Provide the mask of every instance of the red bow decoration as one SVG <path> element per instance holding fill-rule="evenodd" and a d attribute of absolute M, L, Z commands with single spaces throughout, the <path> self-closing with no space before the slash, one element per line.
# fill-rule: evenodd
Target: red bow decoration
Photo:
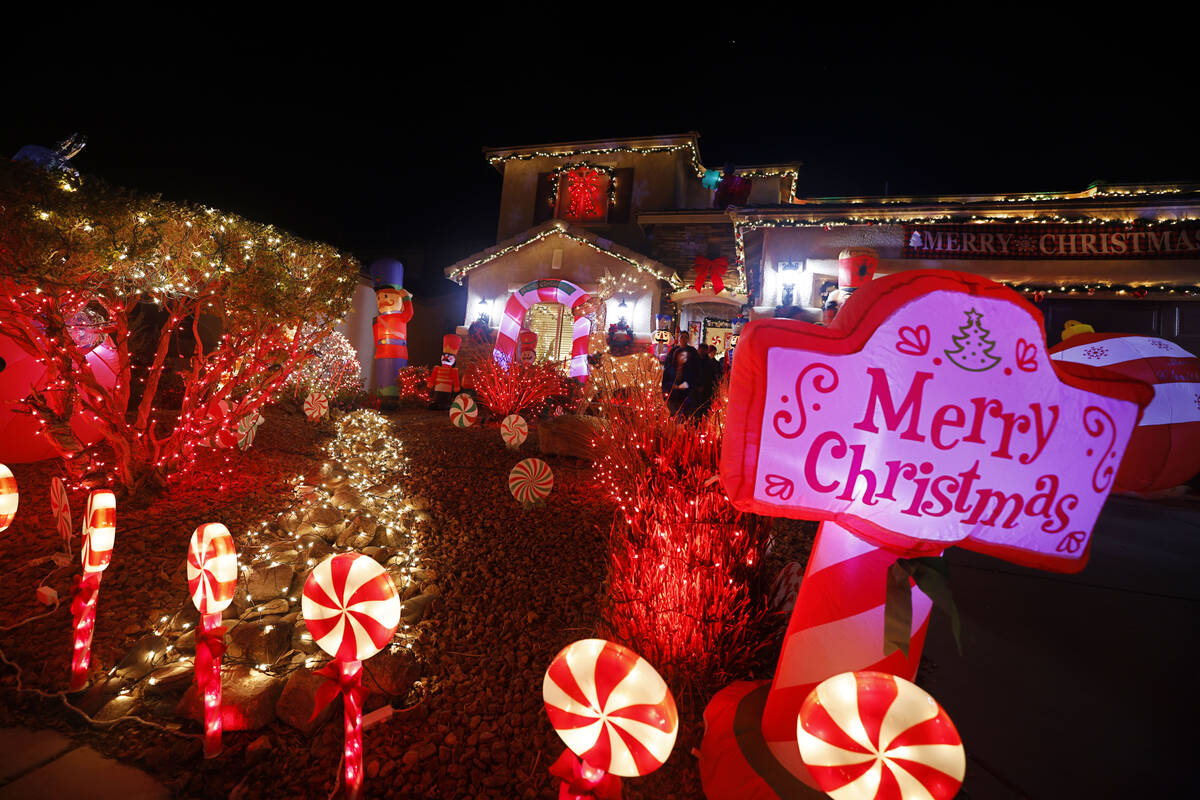
<path fill-rule="evenodd" d="M 81 577 L 77 575 L 73 578 L 72 588 L 75 593 L 71 606 L 71 610 L 76 623 L 93 600 L 98 590 L 102 573 L 98 572 L 91 572 Z"/>
<path fill-rule="evenodd" d="M 225 651 L 224 635 L 227 629 L 223 626 L 218 626 L 208 631 L 197 630 L 195 657 L 194 666 L 199 688 L 203 691 L 208 681 L 212 676 L 212 665 L 222 657 Z"/>
<path fill-rule="evenodd" d="M 705 283 L 711 279 L 714 294 L 718 294 L 725 289 L 723 277 L 728 268 L 728 260 L 724 257 L 719 257 L 711 260 L 702 256 L 696 256 L 695 265 L 697 272 L 697 277 L 694 286 L 695 291 L 701 292 Z"/>
<path fill-rule="evenodd" d="M 588 767 L 588 771 L 599 772 L 599 777 L 589 777 L 584 774 L 584 763 L 568 750 L 564 750 L 557 760 L 549 768 L 550 774 L 561 780 L 559 795 L 559 800 L 621 800 L 621 785 L 619 777 L 603 771 Z"/>
<path fill-rule="evenodd" d="M 357 669 L 340 670 L 338 661 L 334 660 L 313 673 L 327 679 L 317 690 L 314 699 L 314 707 L 310 720 L 312 720 L 340 694 L 345 696 L 344 702 L 356 706 L 361 706 L 361 661 Z"/>

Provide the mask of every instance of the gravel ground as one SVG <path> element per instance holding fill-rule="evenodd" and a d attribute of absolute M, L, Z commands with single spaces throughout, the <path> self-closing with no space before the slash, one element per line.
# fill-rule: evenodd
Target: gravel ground
<path fill-rule="evenodd" d="M 432 571 L 443 593 L 422 622 L 416 650 L 424 676 L 391 720 L 365 731 L 366 796 L 408 798 L 536 798 L 556 796 L 556 783 L 545 770 L 564 748 L 542 712 L 541 685 L 544 668 L 563 645 L 597 633 L 606 566 L 604 539 L 612 514 L 592 487 L 590 464 L 569 458 L 545 457 L 556 477 L 549 503 L 524 512 L 507 491 L 507 472 L 522 458 L 537 454 L 534 432 L 518 454 L 505 448 L 495 427 L 453 428 L 444 414 L 408 408 L 390 415 L 410 462 L 406 490 L 411 501 L 424 504 L 433 515 L 433 531 L 421 539 L 421 566 Z M 291 479 L 315 459 L 328 430 L 272 411 L 241 471 L 243 478 L 223 494 L 196 485 L 182 488 L 142 509 L 118 508 L 117 556 L 103 581 L 93 663 L 113 664 L 157 616 L 177 607 L 185 594 L 182 567 L 187 538 L 197 523 L 218 517 L 237 533 L 291 504 Z M 0 724 L 41 724 L 69 730 L 104 752 L 147 768 L 179 797 L 322 797 L 334 790 L 343 733 L 336 720 L 309 737 L 278 721 L 259 731 L 227 734 L 225 754 L 209 762 L 202 760 L 194 723 L 171 724 L 184 735 L 127 721 L 103 731 L 86 725 L 56 701 L 13 692 L 13 670 L 0 670 Z M 10 633 L 0 633 L 0 644 L 9 658 L 24 665 L 24 684 L 55 691 L 67 682 L 70 615 L 62 610 Z M 4 564 L 19 564 L 52 551 L 57 543 L 48 512 L 29 510 L 48 497 L 49 467 L 31 464 L 14 470 L 22 489 L 22 512 L 0 542 Z M 702 797 L 693 749 L 700 744 L 702 708 L 681 701 L 680 737 L 669 763 L 651 776 L 623 781 L 627 799 Z M 7 569 L 0 591 L 0 627 L 39 611 L 32 589 L 48 568 Z M 773 573 L 787 560 L 804 561 L 815 525 L 777 523 L 777 549 L 763 567 Z M 62 569 L 49 581 L 69 603 L 70 575 Z M 768 676 L 779 651 L 777 641 L 764 651 L 760 674 Z"/>

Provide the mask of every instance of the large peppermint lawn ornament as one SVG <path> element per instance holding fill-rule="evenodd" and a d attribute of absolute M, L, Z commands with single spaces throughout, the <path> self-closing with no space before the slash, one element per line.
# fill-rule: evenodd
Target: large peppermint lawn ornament
<path fill-rule="evenodd" d="M 580 760 L 572 764 L 560 758 L 551 771 L 573 789 L 595 787 L 611 776 L 633 777 L 645 775 L 662 766 L 670 755 L 678 733 L 678 713 L 673 696 L 659 673 L 636 653 L 616 643 L 598 639 L 583 639 L 566 646 L 551 662 L 543 680 L 543 702 L 552 726 L 569 750 Z"/>
<path fill-rule="evenodd" d="M 517 500 L 527 508 L 535 504 L 543 503 L 552 490 L 554 480 L 552 470 L 543 460 L 535 458 L 527 458 L 518 463 L 510 472 L 508 483 L 510 491 Z"/>
<path fill-rule="evenodd" d="M 965 772 L 965 753 L 960 736 L 948 715 L 928 693 L 907 680 L 879 671 L 840 673 L 820 683 L 802 704 L 797 721 L 797 738 L 800 755 L 819 787 L 837 800 L 950 800 L 959 792 Z"/>
<path fill-rule="evenodd" d="M 303 410 L 309 421 L 316 422 L 328 414 L 329 407 L 328 400 L 323 393 L 314 391 L 308 394 L 303 404 Z"/>
<path fill-rule="evenodd" d="M 64 546 L 64 550 L 69 556 L 71 553 L 71 547 L 70 543 L 72 530 L 72 524 L 69 498 L 64 484 L 60 477 L 54 476 L 51 482 L 51 510 L 56 522 L 56 527 Z"/>
<path fill-rule="evenodd" d="M 83 520 L 81 560 L 83 573 L 71 607 L 74 621 L 74 631 L 70 691 L 78 691 L 86 685 L 87 681 L 99 588 L 103 571 L 110 565 L 115 538 L 115 496 L 111 490 L 93 490 L 88 497 Z"/>
<path fill-rule="evenodd" d="M 0 464 L 0 532 L 6 530 L 14 518 L 18 508 L 19 502 L 18 486 L 15 478 L 9 467 L 4 464 Z"/>
<path fill-rule="evenodd" d="M 470 395 L 464 393 L 456 396 L 449 410 L 450 421 L 456 426 L 462 428 L 468 427 L 474 424 L 478 415 L 478 406 Z"/>
<path fill-rule="evenodd" d="M 1130 439 L 1115 479 L 1115 490 L 1150 492 L 1169 488 L 1185 483 L 1200 471 L 1200 359 L 1174 342 L 1154 337 L 1086 332 L 1073 335 L 1050 350 L 1051 358 L 1060 363 L 1074 363 L 1105 369 L 1152 384 L 1155 391 L 1154 398 L 1146 408 Z"/>
<path fill-rule="evenodd" d="M 814 786 L 795 744 L 795 719 L 801 705 L 818 682 L 841 672 L 878 670 L 911 680 L 918 666 L 932 602 L 908 577 L 912 573 L 927 580 L 935 571 L 922 562 L 897 563 L 897 558 L 934 557 L 956 544 L 1027 566 L 1074 573 L 1086 564 L 1092 528 L 1112 486 L 1127 440 L 1151 394 L 1147 385 L 1083 366 L 1057 364 L 1047 355 L 1040 313 L 1015 292 L 979 276 L 930 270 L 897 273 L 867 283 L 850 295 L 828 328 L 780 318 L 750 322 L 740 338 L 733 370 L 721 462 L 722 485 L 739 511 L 822 521 L 797 598 L 770 690 L 763 705 L 760 741 L 778 763 L 800 780 Z M 720 704 L 749 702 L 750 690 L 725 689 Z M 763 773 L 738 773 L 729 785 L 761 784 Z M 726 736 L 722 729 L 709 725 L 705 742 Z M 736 746 L 755 747 L 741 731 Z"/>
<path fill-rule="evenodd" d="M 361 729 L 362 715 L 361 677 L 363 660 L 376 654 L 390 642 L 400 621 L 401 603 L 391 578 L 375 560 L 366 555 L 346 553 L 329 557 L 312 570 L 303 588 L 302 611 L 308 630 L 319 647 L 334 658 L 336 662 L 317 672 L 330 680 L 318 693 L 314 715 L 339 692 L 343 695 L 345 740 L 345 782 L 348 797 L 355 798 L 360 795 L 363 777 Z"/>
<path fill-rule="evenodd" d="M 244 451 L 252 446 L 257 430 L 265 420 L 262 414 L 257 412 L 253 412 L 240 419 L 237 426 L 237 433 L 238 437 L 237 442 L 240 449 Z"/>
<path fill-rule="evenodd" d="M 205 757 L 214 757 L 222 751 L 221 660 L 224 649 L 224 628 L 221 624 L 221 612 L 229 606 L 235 594 L 238 576 L 237 556 L 233 539 L 226 527 L 218 522 L 200 525 L 193 533 L 189 545 L 186 568 L 190 596 L 202 619 L 196 641 L 195 679 L 204 703 Z"/>
<path fill-rule="evenodd" d="M 502 439 L 509 448 L 518 449 L 528 436 L 528 424 L 521 415 L 511 414 L 501 422 L 500 431 Z"/>

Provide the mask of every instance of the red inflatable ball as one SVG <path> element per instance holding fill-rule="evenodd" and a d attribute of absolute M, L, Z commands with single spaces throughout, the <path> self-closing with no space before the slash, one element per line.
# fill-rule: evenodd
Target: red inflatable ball
<path fill-rule="evenodd" d="M 1130 439 L 1114 483 L 1114 490 L 1144 492 L 1167 489 L 1183 483 L 1200 473 L 1200 359 L 1175 343 L 1159 338 L 1135 335 L 1087 332 L 1090 326 L 1067 323 L 1067 339 L 1049 350 L 1052 359 L 1098 367 L 1141 380 L 1153 386 L 1155 394 Z M 1071 334 L 1072 327 L 1085 332 Z"/>
<path fill-rule="evenodd" d="M 39 422 L 29 413 L 25 413 L 24 400 L 35 386 L 41 388 L 46 384 L 45 368 L 8 337 L 0 336 L 0 461 L 11 463 L 28 463 L 54 457 L 57 453 L 45 439 Z M 106 388 L 116 384 L 116 375 L 111 365 L 116 365 L 116 354 L 104 339 L 91 351 L 87 358 L 98 382 Z M 99 432 L 77 406 L 70 429 L 84 446 L 91 444 L 100 438 Z"/>

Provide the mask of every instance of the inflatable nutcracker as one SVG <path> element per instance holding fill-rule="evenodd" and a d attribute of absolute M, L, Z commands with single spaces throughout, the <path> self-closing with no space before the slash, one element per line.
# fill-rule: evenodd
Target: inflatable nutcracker
<path fill-rule="evenodd" d="M 652 335 L 653 345 L 653 352 L 656 358 L 662 363 L 665 359 L 670 347 L 670 338 L 671 319 L 670 315 L 660 314 L 655 316 L 655 322 L 656 328 Z"/>
<path fill-rule="evenodd" d="M 373 263 L 370 268 L 375 284 L 378 313 L 373 322 L 375 374 L 377 396 L 383 398 L 398 399 L 399 392 L 396 382 L 398 371 L 407 365 L 407 325 L 413 315 L 412 297 L 402 286 L 404 269 L 402 263 L 394 259 L 383 259 Z"/>
<path fill-rule="evenodd" d="M 534 363 L 536 352 L 538 337 L 534 331 L 528 330 L 523 330 L 518 334 L 517 345 L 517 358 L 522 364 L 530 365 Z"/>
<path fill-rule="evenodd" d="M 878 255 L 875 250 L 868 248 L 849 248 L 842 251 L 839 256 L 838 288 L 831 292 L 825 302 L 823 312 L 823 320 L 826 325 L 831 322 L 846 299 L 859 287 L 873 278 L 878 265 Z"/>
<path fill-rule="evenodd" d="M 745 316 L 737 316 L 732 321 L 732 333 L 728 341 L 728 346 L 724 358 L 726 372 L 732 368 L 734 356 L 734 352 L 740 337 L 742 331 L 749 319 Z"/>
<path fill-rule="evenodd" d="M 432 393 L 430 408 L 441 410 L 449 409 L 452 397 L 460 391 L 460 385 L 458 369 L 455 365 L 457 353 L 461 344 L 461 338 L 454 334 L 446 334 L 443 339 L 443 352 L 440 365 L 433 368 L 428 379 L 428 385 Z"/>

